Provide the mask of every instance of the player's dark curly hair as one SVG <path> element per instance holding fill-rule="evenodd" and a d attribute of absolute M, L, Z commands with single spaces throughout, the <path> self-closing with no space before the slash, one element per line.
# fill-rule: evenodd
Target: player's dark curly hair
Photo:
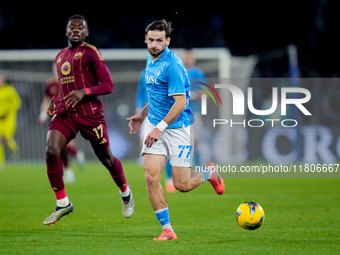
<path fill-rule="evenodd" d="M 75 14 L 68 18 L 66 25 L 66 27 L 67 27 L 70 21 L 74 19 L 81 19 L 85 21 L 85 24 L 88 29 L 88 22 L 84 16 L 83 15 Z"/>
<path fill-rule="evenodd" d="M 158 30 L 159 31 L 165 31 L 166 37 L 167 38 L 169 38 L 173 30 L 171 26 L 172 23 L 169 21 L 167 21 L 164 19 L 160 20 L 157 20 L 151 23 L 147 26 L 145 30 L 145 34 L 146 34 L 150 31 Z"/>
<path fill-rule="evenodd" d="M 75 14 L 68 18 L 66 25 L 66 27 L 67 27 L 70 21 L 74 19 L 80 19 L 84 20 L 86 26 L 88 29 L 88 22 L 84 16 L 83 15 Z M 86 41 L 88 44 L 89 40 L 89 36 L 88 35 L 85 39 L 85 43 Z"/>

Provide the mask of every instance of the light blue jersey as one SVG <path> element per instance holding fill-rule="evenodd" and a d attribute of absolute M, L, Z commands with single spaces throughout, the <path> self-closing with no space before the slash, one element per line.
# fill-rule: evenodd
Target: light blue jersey
<path fill-rule="evenodd" d="M 145 79 L 148 98 L 148 118 L 153 125 L 157 125 L 167 115 L 175 101 L 173 97 L 174 95 L 185 94 L 187 103 L 184 111 L 179 115 L 177 119 L 170 124 L 167 128 L 180 128 L 190 126 L 190 84 L 188 76 L 183 64 L 182 60 L 166 47 L 160 57 L 153 62 L 149 53 L 147 57 L 147 63 L 145 71 Z"/>

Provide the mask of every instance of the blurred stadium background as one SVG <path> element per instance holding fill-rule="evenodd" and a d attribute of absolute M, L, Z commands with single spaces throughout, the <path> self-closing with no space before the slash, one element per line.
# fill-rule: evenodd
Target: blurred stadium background
<path fill-rule="evenodd" d="M 64 33 L 67 18 L 76 12 L 83 15 L 89 20 L 90 42 L 101 50 L 115 84 L 115 90 L 112 95 L 100 97 L 105 106 L 105 113 L 110 131 L 112 150 L 121 159 L 136 159 L 139 152 L 138 138 L 129 136 L 125 117 L 134 114 L 136 92 L 140 71 L 144 69 L 147 52 L 144 43 L 144 27 L 155 19 L 165 18 L 173 22 L 174 31 L 170 46 L 180 54 L 182 48 L 194 48 L 197 59 L 197 66 L 204 71 L 207 77 L 227 77 L 272 78 L 292 76 L 292 65 L 289 61 L 296 56 L 298 63 L 297 70 L 302 78 L 340 77 L 339 57 L 340 59 L 339 39 L 336 35 L 339 19 L 338 12 L 339 2 L 335 0 L 322 0 L 300 1 L 286 0 L 288 1 L 227 1 L 223 7 L 189 8 L 162 7 L 155 10 L 144 6 L 131 9 L 124 5 L 114 10 L 100 6 L 90 6 L 61 8 L 56 6 L 45 12 L 33 9 L 28 12 L 24 5 L 19 9 L 8 5 L 0 8 L 0 73 L 4 75 L 8 83 L 14 85 L 21 97 L 23 103 L 18 115 L 16 139 L 19 145 L 19 154 L 13 155 L 6 153 L 7 161 L 30 162 L 39 162 L 44 160 L 44 153 L 47 125 L 40 125 L 37 120 L 46 82 L 52 75 L 51 66 L 56 53 L 67 45 Z M 312 99 L 310 105 L 312 106 L 313 120 L 306 123 L 315 129 L 313 138 L 317 143 L 321 140 L 325 142 L 325 151 L 314 151 L 315 161 L 334 162 L 340 157 L 340 149 L 338 124 L 340 120 L 340 96 L 339 83 L 334 83 L 323 87 L 311 86 Z M 254 141 L 249 139 L 247 146 L 250 152 L 248 159 L 260 159 L 264 156 L 258 153 L 258 146 L 267 130 L 263 130 Z M 95 158 L 90 147 L 82 138 L 78 140 L 78 147 L 83 149 L 88 159 Z M 261 102 L 271 97 L 270 90 L 264 88 L 256 97 L 256 101 Z M 292 150 L 289 141 L 282 141 L 288 143 L 280 154 L 287 155 Z M 289 45 L 297 50 L 297 55 L 289 55 Z M 321 138 L 321 132 L 327 136 L 326 141 Z"/>
<path fill-rule="evenodd" d="M 174 2 L 77 2 L 73 1 L 23 2 L 12 1 L 0 4 L 0 72 L 18 91 L 22 100 L 22 106 L 18 113 L 17 131 L 15 137 L 20 148 L 16 155 L 6 151 L 8 165 L 0 170 L 0 254 L 110 254 L 114 253 L 146 254 L 339 254 L 339 180 L 336 175 L 312 179 L 307 176 L 287 176 L 277 175 L 273 178 L 254 178 L 250 175 L 225 179 L 227 187 L 224 196 L 216 196 L 208 183 L 186 195 L 177 192 L 168 195 L 172 221 L 180 239 L 165 244 L 151 241 L 159 228 L 148 201 L 142 167 L 135 162 L 140 150 L 138 137 L 129 135 L 125 117 L 134 114 L 136 91 L 140 73 L 144 68 L 147 52 L 144 42 L 144 28 L 153 20 L 163 18 L 173 21 L 174 30 L 170 48 L 180 55 L 183 48 L 193 48 L 197 59 L 197 66 L 204 71 L 209 80 L 220 77 L 281 78 L 300 77 L 314 80 L 307 86 L 313 96 L 307 106 L 314 116 L 302 119 L 298 128 L 237 128 L 229 138 L 228 147 L 201 152 L 201 161 L 213 159 L 233 164 L 258 166 L 265 161 L 272 164 L 289 164 L 292 160 L 303 162 L 338 163 L 340 156 L 340 84 L 340 52 L 338 30 L 340 0 L 278 0 L 274 1 L 228 0 L 217 2 L 185 2 L 186 7 L 177 7 Z M 89 20 L 90 42 L 101 50 L 115 84 L 115 93 L 102 97 L 113 152 L 123 161 L 124 169 L 129 183 L 133 187 L 136 206 L 136 214 L 127 222 L 121 215 L 119 194 L 109 175 L 97 160 L 86 164 L 85 171 L 78 171 L 76 183 L 67 184 L 67 190 L 76 206 L 75 213 L 52 227 L 43 226 L 42 221 L 55 204 L 54 195 L 47 180 L 44 153 L 48 124 L 40 125 L 38 119 L 46 81 L 52 77 L 52 63 L 56 53 L 68 45 L 65 35 L 66 19 L 75 13 L 82 14 Z M 257 231 L 245 231 L 235 222 L 235 211 L 241 202 L 253 200 L 260 203 L 266 214 L 265 224 Z M 257 92 L 254 96 L 255 108 L 260 109 L 261 104 L 271 100 L 271 86 L 251 87 Z M 95 159 L 90 145 L 79 135 L 77 145 L 85 152 L 87 160 Z M 202 142 L 210 145 L 219 143 L 220 128 L 215 134 L 205 131 Z M 208 97 L 208 110 L 216 108 Z M 247 112 L 247 118 L 258 118 Z"/>

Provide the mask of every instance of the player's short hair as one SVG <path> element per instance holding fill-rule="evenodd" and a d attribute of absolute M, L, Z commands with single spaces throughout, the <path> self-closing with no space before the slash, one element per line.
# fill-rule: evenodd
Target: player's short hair
<path fill-rule="evenodd" d="M 88 22 L 84 16 L 83 15 L 75 14 L 68 18 L 66 25 L 66 27 L 67 27 L 70 21 L 74 19 L 80 19 L 84 20 L 86 26 L 88 29 Z"/>
<path fill-rule="evenodd" d="M 171 26 L 172 23 L 169 21 L 167 21 L 164 19 L 160 20 L 157 20 L 151 23 L 147 26 L 145 30 L 145 34 L 146 34 L 150 31 L 158 30 L 159 31 L 165 31 L 166 37 L 167 38 L 169 38 L 173 30 Z"/>

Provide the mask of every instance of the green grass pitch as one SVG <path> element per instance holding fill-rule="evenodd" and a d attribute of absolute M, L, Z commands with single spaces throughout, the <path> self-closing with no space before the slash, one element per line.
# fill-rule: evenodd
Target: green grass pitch
<path fill-rule="evenodd" d="M 75 169 L 77 179 L 76 183 L 66 185 L 68 196 L 75 206 L 74 213 L 64 217 L 55 225 L 45 226 L 42 221 L 55 209 L 55 198 L 47 179 L 45 164 L 9 165 L 0 171 L 0 254 L 174 254 L 327 254 L 340 254 L 340 179 L 225 179 L 226 191 L 222 196 L 216 195 L 208 182 L 197 189 L 185 194 L 181 193 L 167 194 L 172 224 L 178 237 L 176 241 L 156 242 L 152 239 L 161 234 L 162 230 L 155 216 L 148 200 L 143 169 L 134 162 L 123 162 L 127 178 L 133 189 L 136 209 L 132 218 L 126 219 L 122 216 L 120 199 L 118 190 L 106 169 L 98 163 L 88 163 L 84 170 Z M 257 202 L 264 208 L 266 216 L 264 223 L 258 230 L 248 231 L 239 227 L 235 219 L 235 211 L 239 204 L 249 200 Z"/>

